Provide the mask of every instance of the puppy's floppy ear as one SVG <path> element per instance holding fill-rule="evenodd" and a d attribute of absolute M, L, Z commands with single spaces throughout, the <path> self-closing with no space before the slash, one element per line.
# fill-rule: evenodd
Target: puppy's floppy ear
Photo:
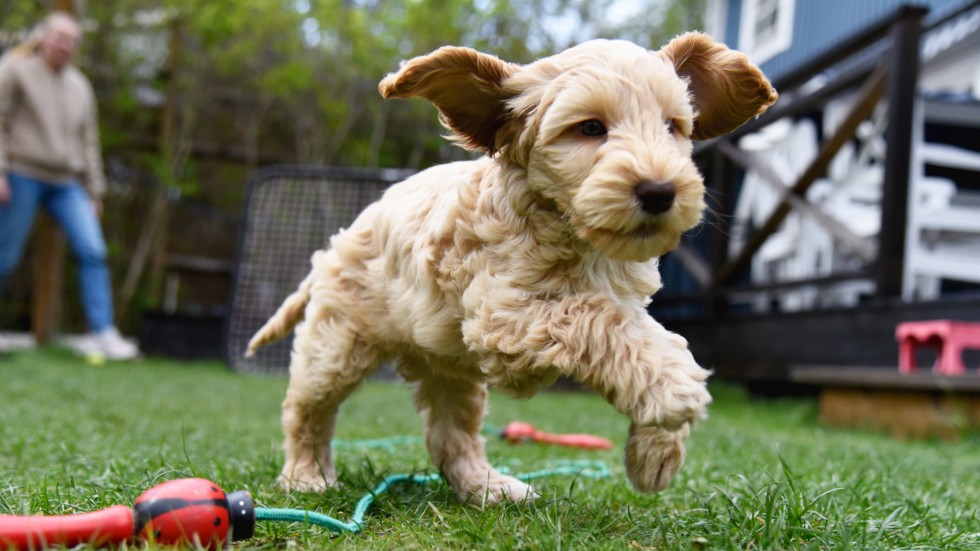
<path fill-rule="evenodd" d="M 436 106 L 440 113 L 443 124 L 454 132 L 453 139 L 468 149 L 482 149 L 492 154 L 497 151 L 496 134 L 506 121 L 506 102 L 513 94 L 504 92 L 500 84 L 518 70 L 519 66 L 505 62 L 493 56 L 467 48 L 446 46 L 426 55 L 403 62 L 398 71 L 385 77 L 379 84 L 380 94 L 386 98 L 401 98 L 420 97 L 426 99 Z"/>
<path fill-rule="evenodd" d="M 764 111 L 777 100 L 778 95 L 762 72 L 742 53 L 731 50 L 704 34 L 692 32 L 678 36 L 661 50 L 661 54 L 674 65 L 677 74 L 688 79 L 696 116 L 692 139 L 704 140 L 730 132 Z"/>

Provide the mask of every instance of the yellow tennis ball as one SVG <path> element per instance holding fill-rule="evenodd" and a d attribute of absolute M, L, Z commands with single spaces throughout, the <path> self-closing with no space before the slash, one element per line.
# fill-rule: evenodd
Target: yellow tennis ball
<path fill-rule="evenodd" d="M 85 356 L 85 359 L 88 364 L 96 366 L 100 365 L 104 365 L 106 362 L 106 358 L 103 354 L 90 353 Z"/>

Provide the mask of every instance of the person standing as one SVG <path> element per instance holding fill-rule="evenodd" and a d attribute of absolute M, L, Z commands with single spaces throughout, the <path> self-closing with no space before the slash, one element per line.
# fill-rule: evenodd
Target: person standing
<path fill-rule="evenodd" d="M 38 209 L 42 208 L 49 212 L 61 228 L 77 262 L 82 301 L 90 332 L 81 348 L 84 353 L 102 355 L 110 359 L 128 359 L 138 356 L 139 349 L 122 337 L 115 326 L 106 245 L 99 220 L 105 188 L 97 121 L 97 107 L 91 83 L 71 62 L 79 47 L 82 31 L 80 23 L 68 13 L 54 12 L 42 21 L 27 42 L 5 55 L 0 62 L 0 286 L 19 261 Z"/>

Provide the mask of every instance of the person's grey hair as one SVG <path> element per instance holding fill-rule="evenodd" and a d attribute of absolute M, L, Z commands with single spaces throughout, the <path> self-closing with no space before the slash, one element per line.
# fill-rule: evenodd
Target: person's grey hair
<path fill-rule="evenodd" d="M 55 21 L 67 21 L 81 28 L 81 23 L 76 17 L 69 13 L 64 11 L 53 11 L 43 18 L 32 30 L 23 42 L 10 50 L 10 54 L 16 56 L 26 56 L 37 52 L 44 37 L 48 30 Z"/>

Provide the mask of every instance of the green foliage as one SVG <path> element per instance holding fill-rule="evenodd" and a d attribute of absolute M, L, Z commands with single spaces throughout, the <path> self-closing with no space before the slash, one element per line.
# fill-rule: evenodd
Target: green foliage
<path fill-rule="evenodd" d="M 602 480 L 571 477 L 544 478 L 535 486 L 543 496 L 532 504 L 500 506 L 482 511 L 458 504 L 446 485 L 401 486 L 379 498 L 367 515 L 363 534 L 338 536 L 300 523 L 260 523 L 256 536 L 235 548 L 318 548 L 348 546 L 371 549 L 976 549 L 980 542 L 976 496 L 980 494 L 980 441 L 974 433 L 959 443 L 895 441 L 877 434 L 832 430 L 818 426 L 813 400 L 750 401 L 738 388 L 717 385 L 709 418 L 692 432 L 686 464 L 666 492 L 642 496 L 630 490 L 620 461 L 627 422 L 597 396 L 583 393 L 542 393 L 528 401 L 515 401 L 493 393 L 486 425 L 500 427 L 512 420 L 524 420 L 550 431 L 595 433 L 615 440 L 618 449 L 598 452 L 531 445 L 512 446 L 487 433 L 487 450 L 492 463 L 519 473 L 545 468 L 573 459 L 600 460 L 612 468 L 612 477 Z M 116 504 L 130 504 L 146 488 L 168 479 L 201 475 L 229 490 L 247 489 L 262 507 L 302 508 L 348 521 L 358 499 L 389 474 L 435 472 L 418 438 L 393 447 L 356 447 L 356 440 L 420 434 L 419 423 L 406 385 L 380 382 L 366 383 L 342 408 L 337 437 L 348 444 L 335 450 L 341 487 L 322 494 L 284 493 L 273 484 L 281 462 L 279 408 L 286 384 L 285 378 L 235 375 L 214 362 L 178 363 L 160 359 L 92 366 L 57 350 L 2 357 L 5 383 L 0 388 L 0 441 L 5 444 L 0 459 L 0 514 L 68 514 L 92 511 Z"/>
<path fill-rule="evenodd" d="M 21 38 L 20 34 L 31 29 L 44 14 L 43 7 L 37 2 L 25 2 L 11 1 L 0 3 L 0 30 L 18 34 L 18 36 L 3 36 L 5 40 L 0 43 L 0 50 L 14 45 L 14 40 Z"/>

